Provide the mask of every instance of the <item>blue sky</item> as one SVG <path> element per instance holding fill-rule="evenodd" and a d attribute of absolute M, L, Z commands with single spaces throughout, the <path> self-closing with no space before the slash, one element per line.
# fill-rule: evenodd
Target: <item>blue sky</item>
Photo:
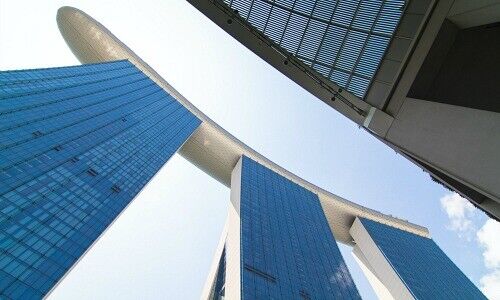
<path fill-rule="evenodd" d="M 327 190 L 363 205 L 428 227 L 434 239 L 472 281 L 494 299 L 500 299 L 500 245 L 496 240 L 500 234 L 500 226 L 462 199 L 430 180 L 428 175 L 268 65 L 212 23 L 184 0 L 140 1 L 0 1 L 0 70 L 72 65 L 79 64 L 60 36 L 55 19 L 57 9 L 64 4 L 80 8 L 98 20 L 154 68 L 190 101 L 215 121 L 247 144 L 283 167 Z M 55 290 L 49 299 L 108 299 L 112 297 L 124 299 L 198 299 L 226 216 L 230 191 L 176 154 Z M 374 294 L 355 262 L 348 247 L 339 245 L 362 296 L 366 299 L 376 299 Z"/>

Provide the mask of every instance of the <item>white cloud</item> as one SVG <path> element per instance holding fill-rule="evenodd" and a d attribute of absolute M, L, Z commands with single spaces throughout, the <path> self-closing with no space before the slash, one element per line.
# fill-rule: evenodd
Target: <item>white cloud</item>
<path fill-rule="evenodd" d="M 491 300 L 499 300 L 500 298 L 500 269 L 497 269 L 492 272 L 484 276 L 480 279 L 480 283 L 482 292 Z"/>
<path fill-rule="evenodd" d="M 481 277 L 479 284 L 482 291 L 490 300 L 500 300 L 500 224 L 494 220 L 488 219 L 480 229 L 474 223 L 475 212 L 477 211 L 471 203 L 456 193 L 452 193 L 444 196 L 440 199 L 441 205 L 448 216 L 450 221 L 449 229 L 457 232 L 460 238 L 466 238 L 470 241 L 475 232 L 475 234 L 478 244 L 484 249 L 483 254 L 484 265 L 489 271 Z"/>
<path fill-rule="evenodd" d="M 440 199 L 441 205 L 449 217 L 450 221 L 449 229 L 459 232 L 459 236 L 462 237 L 464 233 L 469 236 L 475 230 L 474 225 L 471 219 L 472 216 L 475 211 L 475 207 L 467 200 L 463 198 L 457 193 L 452 193 L 444 196 Z"/>
<path fill-rule="evenodd" d="M 486 296 L 491 299 L 500 300 L 500 223 L 489 218 L 477 233 L 477 239 L 480 245 L 484 248 L 483 257 L 485 266 L 491 270 L 491 272 L 483 276 L 480 280 L 481 289 Z"/>
<path fill-rule="evenodd" d="M 500 269 L 500 223 L 490 218 L 477 233 L 477 237 L 479 242 L 485 249 L 483 253 L 484 260 L 486 267 L 491 268 L 496 268 Z M 498 288 L 500 291 L 500 286 Z"/>

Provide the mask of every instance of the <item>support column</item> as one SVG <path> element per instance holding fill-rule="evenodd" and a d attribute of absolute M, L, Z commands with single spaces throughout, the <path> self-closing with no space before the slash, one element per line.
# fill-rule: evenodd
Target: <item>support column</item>
<path fill-rule="evenodd" d="M 201 300 L 207 300 L 230 299 L 241 299 L 241 268 L 240 263 L 241 259 L 240 254 L 241 247 L 240 246 L 241 236 L 240 231 L 241 227 L 240 210 L 241 180 L 242 160 L 241 157 L 232 172 L 231 177 L 231 185 L 230 202 L 227 219 L 221 237 L 209 274 L 202 293 Z"/>
<path fill-rule="evenodd" d="M 241 289 L 242 291 L 241 280 L 242 271 L 241 268 L 241 224 L 240 206 L 241 202 L 242 159 L 241 157 L 233 170 L 231 176 L 231 185 L 230 202 L 228 214 L 228 230 L 226 244 L 226 275 L 225 279 L 226 285 L 225 299 L 242 299 Z"/>

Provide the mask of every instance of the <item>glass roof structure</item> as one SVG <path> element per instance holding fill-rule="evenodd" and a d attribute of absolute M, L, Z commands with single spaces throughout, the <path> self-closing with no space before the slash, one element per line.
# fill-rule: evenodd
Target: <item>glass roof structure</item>
<path fill-rule="evenodd" d="M 403 13 L 405 4 L 405 0 L 224 0 L 225 4 L 237 14 L 265 36 L 292 56 L 300 60 L 326 78 L 360 98 L 364 98 L 366 93 Z"/>

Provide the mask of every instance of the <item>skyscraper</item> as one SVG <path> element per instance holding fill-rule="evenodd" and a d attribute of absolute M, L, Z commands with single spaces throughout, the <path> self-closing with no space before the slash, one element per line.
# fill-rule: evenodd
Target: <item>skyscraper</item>
<path fill-rule="evenodd" d="M 349 231 L 356 242 L 353 252 L 380 299 L 388 298 L 388 288 L 392 297 L 398 299 L 480 299 L 484 297 L 450 260 L 432 239 L 409 233 L 387 225 L 363 218 L 357 218 Z"/>
<path fill-rule="evenodd" d="M 0 295 L 11 298 L 39 298 L 47 293 L 103 232 L 154 175 L 188 138 L 201 123 L 197 118 L 128 61 L 48 69 L 0 72 L 1 121 L 0 224 L 1 255 L 0 262 Z"/>
<path fill-rule="evenodd" d="M 318 195 L 282 176 L 249 158 L 243 156 L 232 171 L 231 186 L 231 203 L 227 223 L 227 233 L 223 234 L 220 255 L 215 257 L 217 271 L 211 273 L 202 297 L 218 300 L 222 297 L 232 299 L 361 299 L 338 248 L 322 208 Z"/>
<path fill-rule="evenodd" d="M 500 158 L 497 154 L 500 147 L 500 103 L 495 95 L 500 93 L 499 77 L 500 61 L 497 54 L 500 46 L 500 2 L 436 0 L 299 0 L 293 1 L 245 0 L 187 0 L 195 7 L 228 33 L 275 68 L 330 106 L 430 174 L 432 179 L 456 191 L 493 218 L 500 219 Z"/>
<path fill-rule="evenodd" d="M 0 130 L 2 130 L 0 150 L 1 199 L 0 208 L 0 296 L 10 299 L 39 298 L 47 294 L 95 241 L 158 170 L 177 151 L 194 164 L 231 189 L 231 204 L 226 225 L 203 296 L 207 298 L 250 299 L 258 298 L 293 299 L 358 299 L 359 295 L 337 247 L 336 241 L 352 246 L 363 267 L 369 269 L 368 275 L 376 277 L 375 286 L 394 298 L 422 298 L 418 290 L 425 283 L 430 290 L 440 288 L 439 282 L 451 282 L 449 295 L 464 295 L 471 299 L 484 299 L 483 295 L 433 243 L 426 228 L 361 206 L 332 194 L 306 181 L 275 164 L 235 138 L 199 111 L 136 55 L 100 24 L 81 11 L 66 7 L 58 11 L 58 23 L 65 39 L 75 54 L 86 65 L 48 69 L 1 72 Z M 453 272 L 426 272 L 424 255 L 429 247 L 441 266 Z M 398 254 L 397 244 L 415 240 L 415 252 Z M 424 264 L 405 263 L 415 259 L 421 260 Z M 401 281 L 406 287 L 406 294 L 401 294 Z M 408 282 L 408 271 L 416 278 Z M 400 257 L 405 259 L 398 264 L 393 264 Z"/>

